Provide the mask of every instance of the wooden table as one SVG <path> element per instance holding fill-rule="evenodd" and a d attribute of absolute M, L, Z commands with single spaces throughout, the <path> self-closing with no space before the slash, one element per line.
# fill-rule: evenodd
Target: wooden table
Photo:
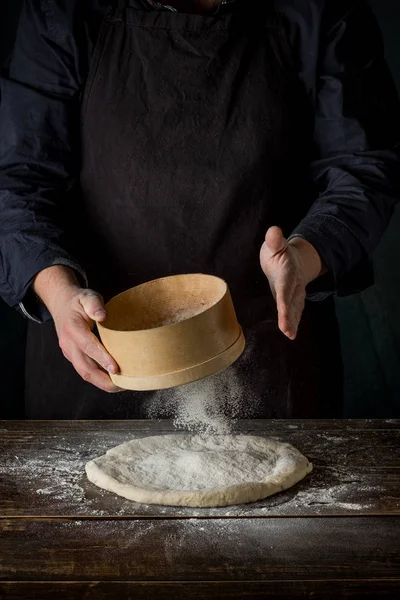
<path fill-rule="evenodd" d="M 113 446 L 133 438 L 172 432 L 170 421 L 0 422 L 0 599 L 5 600 L 20 598 L 46 600 L 59 597 L 71 599 L 148 599 L 269 598 L 290 599 L 299 597 L 318 599 L 400 597 L 400 420 L 326 421 L 246 421 L 237 424 L 237 431 L 260 435 L 268 435 L 293 444 L 314 463 L 314 471 L 295 487 L 263 501 L 247 505 L 215 509 L 197 509 L 141 505 L 119 498 L 88 483 L 84 471 L 84 463 Z"/>

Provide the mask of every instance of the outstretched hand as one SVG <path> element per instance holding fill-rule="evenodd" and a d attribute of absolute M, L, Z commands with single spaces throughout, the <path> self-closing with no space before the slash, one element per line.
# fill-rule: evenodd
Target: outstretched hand
<path fill-rule="evenodd" d="M 277 305 L 279 329 L 290 339 L 295 339 L 305 303 L 307 284 L 325 271 L 318 253 L 310 243 L 301 238 L 293 238 L 288 242 L 284 237 L 281 229 L 275 226 L 268 229 L 260 253 L 260 263 L 265 275 L 268 279 L 271 290 Z"/>

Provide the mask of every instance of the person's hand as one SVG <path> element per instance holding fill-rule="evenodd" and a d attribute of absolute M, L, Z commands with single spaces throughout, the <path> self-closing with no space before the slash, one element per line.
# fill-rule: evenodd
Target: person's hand
<path fill-rule="evenodd" d="M 60 266 L 56 266 L 47 269 L 38 275 L 34 284 L 34 290 L 44 301 L 53 318 L 56 329 L 61 350 L 66 359 L 70 361 L 78 373 L 84 380 L 109 393 L 123 391 L 111 382 L 108 373 L 117 374 L 120 368 L 92 332 L 95 322 L 101 322 L 105 320 L 106 314 L 102 297 L 96 291 L 81 288 L 78 283 L 72 271 Z"/>
<path fill-rule="evenodd" d="M 293 238 L 288 242 L 283 236 L 281 229 L 277 227 L 271 227 L 267 232 L 260 253 L 260 264 L 269 282 L 272 293 L 276 301 L 278 313 L 278 327 L 290 339 L 295 339 L 305 303 L 306 293 L 306 286 L 314 279 L 323 273 L 325 269 L 317 251 L 310 243 L 301 238 Z"/>
<path fill-rule="evenodd" d="M 118 366 L 114 359 L 107 352 L 92 331 L 95 321 L 103 322 L 106 317 L 106 313 L 101 296 L 92 290 L 78 288 L 66 290 L 53 307 L 53 317 L 61 350 L 65 358 L 71 362 L 78 373 L 84 380 L 109 393 L 121 391 L 111 380 L 108 373 L 113 374 L 118 373 Z"/>

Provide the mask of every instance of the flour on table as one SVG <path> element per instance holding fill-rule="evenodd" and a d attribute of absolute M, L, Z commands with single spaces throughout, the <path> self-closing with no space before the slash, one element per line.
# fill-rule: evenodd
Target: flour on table
<path fill-rule="evenodd" d="M 137 439 L 112 448 L 104 455 L 87 463 L 86 472 L 90 482 L 130 500 L 150 504 L 201 507 L 227 506 L 257 501 L 290 487 L 305 477 L 312 469 L 311 463 L 294 446 L 271 439 L 244 435 L 210 435 L 206 436 L 178 434 Z"/>

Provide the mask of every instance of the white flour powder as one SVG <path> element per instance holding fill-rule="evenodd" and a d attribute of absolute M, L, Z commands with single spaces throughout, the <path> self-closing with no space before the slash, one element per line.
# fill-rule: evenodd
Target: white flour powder
<path fill-rule="evenodd" d="M 179 429 L 183 429 L 195 432 L 200 435 L 223 434 L 230 434 L 236 418 L 252 418 L 252 405 L 246 405 L 242 387 L 234 368 L 230 367 L 218 374 L 186 385 L 159 392 L 149 403 L 147 410 L 147 416 L 152 419 L 166 417 L 173 418 L 174 426 Z"/>
<path fill-rule="evenodd" d="M 155 514 L 170 515 L 177 517 L 204 516 L 204 510 L 182 507 L 158 507 L 156 514 L 152 505 L 135 504 L 94 487 L 85 479 L 84 466 L 87 461 L 106 452 L 110 448 L 130 440 L 133 436 L 129 424 L 108 423 L 95 429 L 90 429 L 86 435 L 77 434 L 75 430 L 56 426 L 40 432 L 41 443 L 21 442 L 12 429 L 4 425 L 0 435 L 3 446 L 0 450 L 0 479 L 8 481 L 17 501 L 13 503 L 6 500 L 2 510 L 6 516 L 18 515 L 41 516 L 45 510 L 48 515 L 101 516 L 125 516 L 136 514 L 151 516 Z M 364 438 L 350 425 L 343 430 L 318 432 L 311 430 L 306 437 L 301 431 L 302 425 L 293 425 L 284 432 L 271 421 L 268 427 L 268 434 L 297 446 L 317 467 L 312 477 L 304 484 L 300 484 L 297 488 L 272 497 L 257 506 L 243 505 L 232 508 L 212 508 L 205 514 L 213 516 L 252 516 L 256 514 L 272 516 L 332 515 L 347 514 L 358 511 L 362 514 L 375 514 L 384 509 L 387 514 L 398 514 L 400 509 L 400 495 L 390 491 L 398 475 L 387 473 L 388 482 L 376 475 L 376 467 L 364 468 L 365 456 L 371 456 L 370 464 L 374 465 L 370 441 L 371 437 Z M 173 433 L 170 428 L 163 423 L 151 433 Z M 138 428 L 137 437 L 148 436 L 149 430 Z M 253 430 L 251 425 L 243 433 L 249 433 Z M 35 435 L 29 430 L 28 441 Z"/>
<path fill-rule="evenodd" d="M 135 464 L 136 477 L 138 475 L 144 485 L 157 487 L 159 489 L 170 489 L 193 490 L 208 488 L 217 488 L 249 482 L 255 480 L 263 480 L 272 474 L 276 466 L 276 455 L 271 452 L 270 459 L 264 454 L 237 452 L 227 452 L 211 451 L 199 452 L 179 450 L 147 455 L 140 462 Z M 282 468 L 286 465 L 282 464 Z"/>
<path fill-rule="evenodd" d="M 294 485 L 313 469 L 307 458 L 291 445 L 274 440 L 256 436 L 236 435 L 199 436 L 176 434 L 174 435 L 152 436 L 133 440 L 111 449 L 104 455 L 89 461 L 85 468 L 89 480 L 101 488 L 111 491 L 127 499 L 149 504 L 200 507 L 213 507 L 235 505 L 260 500 Z"/>

